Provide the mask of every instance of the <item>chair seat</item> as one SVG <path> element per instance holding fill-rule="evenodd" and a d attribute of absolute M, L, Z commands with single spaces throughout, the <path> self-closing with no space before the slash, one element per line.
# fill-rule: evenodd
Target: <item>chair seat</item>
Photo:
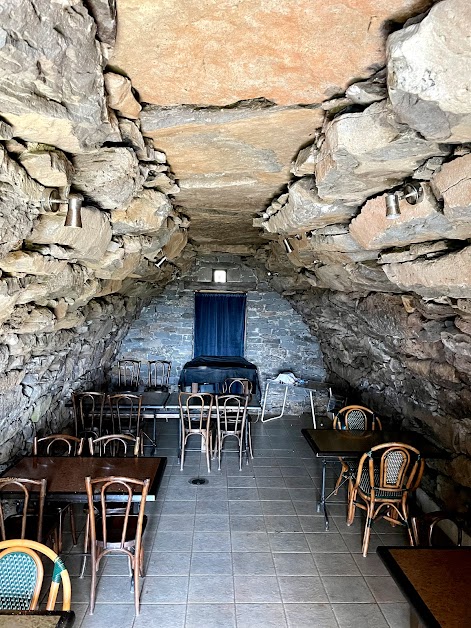
<path fill-rule="evenodd" d="M 125 517 L 124 515 L 112 515 L 106 517 L 107 542 L 107 546 L 120 546 L 122 537 L 122 533 L 124 525 Z M 138 515 L 129 515 L 126 532 L 125 543 L 130 544 L 135 540 L 136 536 L 138 520 Z M 102 518 L 100 517 L 96 519 L 96 534 L 98 543 L 103 544 L 103 535 Z M 147 515 L 144 514 L 142 531 L 144 532 L 147 524 Z"/>
<path fill-rule="evenodd" d="M 22 538 L 21 532 L 22 526 L 22 515 L 11 515 L 5 519 L 5 531 L 6 539 L 17 539 Z M 37 540 L 38 526 L 38 519 L 36 515 L 28 514 L 26 518 L 26 525 L 24 538 L 32 540 Z M 47 540 L 51 533 L 58 524 L 58 520 L 56 515 L 43 515 L 42 538 L 40 541 Z"/>
<path fill-rule="evenodd" d="M 406 489 L 385 489 L 384 487 L 378 488 L 374 485 L 375 493 L 375 497 L 378 499 L 400 499 Z M 368 469 L 363 468 L 359 486 L 360 490 L 367 495 L 369 495 L 371 491 L 371 487 L 369 473 Z M 375 485 L 379 484 L 379 469 L 374 468 Z M 357 467 L 351 466 L 350 465 L 350 469 L 356 477 Z"/>

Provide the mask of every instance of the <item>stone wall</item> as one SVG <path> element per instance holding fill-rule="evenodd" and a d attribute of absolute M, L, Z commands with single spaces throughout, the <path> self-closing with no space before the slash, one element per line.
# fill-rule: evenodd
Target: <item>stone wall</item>
<path fill-rule="evenodd" d="M 264 268 L 245 263 L 239 257 L 230 255 L 201 255 L 196 258 L 193 269 L 178 282 L 167 286 L 161 295 L 154 298 L 150 304 L 143 308 L 141 316 L 133 323 L 122 345 L 119 357 L 134 357 L 143 360 L 143 370 L 145 378 L 145 361 L 149 359 L 167 359 L 172 361 L 171 384 L 176 387 L 182 366 L 193 357 L 194 291 L 200 289 L 219 289 L 212 282 L 212 268 L 227 270 L 227 284 L 220 284 L 219 291 L 244 290 L 247 294 L 245 357 L 258 366 L 262 389 L 267 377 L 272 378 L 282 371 L 293 371 L 299 378 L 324 379 L 325 375 L 318 342 L 287 301 L 280 296 L 269 284 Z M 308 407 L 305 395 L 296 389 L 290 397 L 289 410 L 295 412 Z M 274 407 L 280 400 L 281 390 L 275 390 L 269 400 Z"/>

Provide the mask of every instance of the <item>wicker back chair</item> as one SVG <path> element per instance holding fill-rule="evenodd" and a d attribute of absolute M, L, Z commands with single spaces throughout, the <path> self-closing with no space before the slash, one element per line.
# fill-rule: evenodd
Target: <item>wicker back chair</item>
<path fill-rule="evenodd" d="M 171 367 L 171 362 L 163 360 L 155 360 L 153 361 L 148 361 L 148 384 L 146 390 L 164 392 L 168 392 L 169 388 L 169 382 Z"/>
<path fill-rule="evenodd" d="M 411 545 L 415 545 L 409 522 L 408 506 L 407 501 L 410 494 L 419 486 L 424 471 L 424 462 L 419 451 L 415 447 L 402 443 L 391 442 L 375 446 L 360 458 L 355 480 L 350 480 L 351 486 L 349 492 L 349 506 L 347 524 L 352 525 L 356 506 L 366 510 L 367 515 L 364 533 L 362 550 L 365 557 L 367 554 L 372 524 L 380 516 L 394 525 L 399 523 L 405 526 L 408 532 Z"/>
<path fill-rule="evenodd" d="M 78 437 L 99 437 L 102 433 L 104 408 L 106 397 L 105 393 L 88 391 L 90 392 L 73 392 L 72 399 L 75 422 L 75 435 Z"/>
<path fill-rule="evenodd" d="M 14 539 L 0 542 L 0 609 L 24 611 L 37 609 L 44 576 L 44 569 L 40 554 L 44 555 L 53 562 L 52 582 L 49 591 L 46 610 L 50 611 L 54 610 L 60 584 L 62 581 L 62 610 L 69 611 L 71 603 L 71 587 L 69 574 L 64 564 L 57 554 L 47 546 L 31 540 Z"/>
<path fill-rule="evenodd" d="M 118 361 L 118 387 L 122 390 L 137 390 L 140 382 L 140 375 L 141 361 L 133 359 L 123 359 Z"/>
<path fill-rule="evenodd" d="M 142 536 L 147 524 L 147 517 L 145 513 L 146 500 L 150 483 L 150 479 L 140 480 L 132 478 L 110 476 L 99 478 L 86 477 L 85 482 L 87 493 L 90 524 L 90 536 L 92 568 L 90 603 L 90 615 L 94 612 L 97 580 L 97 574 L 101 559 L 109 554 L 121 554 L 128 557 L 133 583 L 134 591 L 135 613 L 139 615 L 140 605 L 140 585 L 139 580 L 143 570 L 143 553 Z M 126 498 L 123 504 L 125 511 L 117 514 L 115 510 L 108 510 L 109 503 L 107 499 L 110 492 L 117 491 L 123 492 Z M 140 503 L 138 514 L 132 514 L 132 504 L 134 495 L 139 495 Z"/>
<path fill-rule="evenodd" d="M 221 455 L 224 441 L 227 437 L 231 436 L 237 439 L 239 447 L 239 468 L 241 471 L 242 465 L 242 456 L 247 415 L 248 395 L 241 395 L 228 394 L 216 396 L 217 422 L 217 437 L 218 465 L 219 471 L 221 467 Z"/>

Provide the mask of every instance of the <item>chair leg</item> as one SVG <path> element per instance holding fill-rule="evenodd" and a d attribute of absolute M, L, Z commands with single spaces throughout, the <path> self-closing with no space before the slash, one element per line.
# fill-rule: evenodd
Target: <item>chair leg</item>
<path fill-rule="evenodd" d="M 364 533 L 362 551 L 363 556 L 366 557 L 368 552 L 369 543 L 370 539 L 374 504 L 370 503 L 368 506 Z"/>
<path fill-rule="evenodd" d="M 240 437 L 238 437 L 239 445 L 239 469 L 241 472 L 242 467 L 242 463 L 243 443 L 243 434 L 242 432 Z"/>
<path fill-rule="evenodd" d="M 218 432 L 217 438 L 218 458 L 218 470 L 221 470 L 221 461 L 222 447 L 221 434 L 219 429 Z"/>
<path fill-rule="evenodd" d="M 341 466 L 341 471 L 337 480 L 334 490 L 334 494 L 336 495 L 338 494 L 338 490 L 345 476 L 349 471 L 349 466 L 341 459 L 340 458 Z"/>
<path fill-rule="evenodd" d="M 202 436 L 205 441 L 206 456 L 208 473 L 210 473 L 210 460 L 209 449 L 211 445 L 212 441 L 211 433 L 208 433 L 205 438 L 202 434 Z"/>
<path fill-rule="evenodd" d="M 89 515 L 87 515 L 85 531 L 84 544 L 84 553 L 80 574 L 80 578 L 83 578 L 84 576 L 86 566 L 88 550 L 89 534 Z"/>
<path fill-rule="evenodd" d="M 348 490 L 349 496 L 348 501 L 347 526 L 351 526 L 354 520 L 355 514 L 355 507 L 356 509 L 355 503 L 356 493 L 353 488 L 351 479 L 349 482 L 349 486 Z"/>
<path fill-rule="evenodd" d="M 90 610 L 89 614 L 92 615 L 94 611 L 96 595 L 97 573 L 96 563 L 93 548 L 92 550 L 92 555 L 91 560 L 92 564 L 91 575 L 90 603 Z"/>
<path fill-rule="evenodd" d="M 249 421 L 248 426 L 248 436 L 249 450 L 251 459 L 254 459 L 252 446 L 251 429 L 251 425 Z"/>
<path fill-rule="evenodd" d="M 72 540 L 74 546 L 77 545 L 78 540 L 77 537 L 76 529 L 75 516 L 74 511 L 73 504 L 69 504 L 69 508 L 70 524 Z"/>
<path fill-rule="evenodd" d="M 181 471 L 183 471 L 184 462 L 185 450 L 186 441 L 184 433 L 184 431 L 182 431 L 181 451 Z"/>
<path fill-rule="evenodd" d="M 137 617 L 140 612 L 140 551 L 134 558 L 134 593 L 135 613 Z"/>

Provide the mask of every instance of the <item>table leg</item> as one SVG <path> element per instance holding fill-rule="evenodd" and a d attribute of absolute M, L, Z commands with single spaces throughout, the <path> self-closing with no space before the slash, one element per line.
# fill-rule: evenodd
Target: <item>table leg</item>
<path fill-rule="evenodd" d="M 326 505 L 326 470 L 327 462 L 325 458 L 322 458 L 322 468 L 321 491 L 320 498 L 317 505 L 317 512 L 322 512 L 324 516 L 325 530 L 328 531 L 329 529 L 329 523 Z"/>
<path fill-rule="evenodd" d="M 283 401 L 281 411 L 279 415 L 266 419 L 264 418 L 265 412 L 266 403 L 268 395 L 269 386 L 269 382 L 267 382 L 265 391 L 265 395 L 263 403 L 261 418 L 261 422 L 268 422 L 277 419 L 282 418 L 284 414 L 286 403 L 288 389 L 288 385 L 285 385 L 285 389 Z"/>
<path fill-rule="evenodd" d="M 310 399 L 311 411 L 313 423 L 313 428 L 317 430 L 317 426 L 315 412 L 313 396 L 313 391 L 311 390 L 309 390 Z"/>

